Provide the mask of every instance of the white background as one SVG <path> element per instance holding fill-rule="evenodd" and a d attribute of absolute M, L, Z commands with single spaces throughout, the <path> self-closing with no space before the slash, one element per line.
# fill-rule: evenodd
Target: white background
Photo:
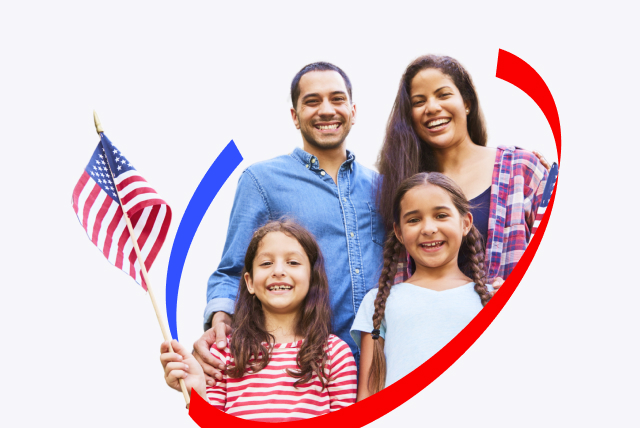
<path fill-rule="evenodd" d="M 207 280 L 220 258 L 235 187 L 240 172 L 250 164 L 289 152 L 302 142 L 290 119 L 289 83 L 294 74 L 307 63 L 324 59 L 340 66 L 351 76 L 358 117 L 347 143 L 362 164 L 373 168 L 402 71 L 413 58 L 426 53 L 448 54 L 460 60 L 473 75 L 489 127 L 489 145 L 514 145 L 542 151 L 549 159 L 557 160 L 552 134 L 541 111 L 523 92 L 494 76 L 499 47 L 529 62 L 546 81 L 554 96 L 562 124 L 563 158 L 554 212 L 534 262 L 507 306 L 474 346 L 440 378 L 406 404 L 371 425 L 375 428 L 400 423 L 406 426 L 638 426 L 639 373 L 638 318 L 638 215 L 636 198 L 638 89 L 637 12 L 619 2 L 562 4 L 554 2 L 343 2 L 246 2 L 234 6 L 197 2 L 24 2 L 0 6 L 0 88 L 1 276 L 0 419 L 3 426 L 193 426 L 180 394 L 166 388 L 158 357 L 162 338 L 148 296 L 127 276 L 110 265 L 86 237 L 70 205 L 71 193 L 97 142 L 91 111 L 98 111 L 107 134 L 171 205 L 174 217 L 167 241 L 151 271 L 151 281 L 161 302 L 170 250 L 179 221 L 198 182 L 225 145 L 233 138 L 245 159 L 214 200 L 194 240 L 183 272 L 178 305 L 179 339 L 188 346 L 201 335 Z"/>

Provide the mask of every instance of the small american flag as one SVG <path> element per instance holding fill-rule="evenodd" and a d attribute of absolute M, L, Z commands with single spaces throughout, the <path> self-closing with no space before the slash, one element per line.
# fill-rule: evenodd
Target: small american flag
<path fill-rule="evenodd" d="M 557 178 L 558 174 L 558 165 L 554 162 L 549 172 L 546 184 L 543 193 L 543 197 L 537 212 L 536 216 L 532 230 L 531 239 L 532 239 L 545 213 L 553 192 Z"/>
<path fill-rule="evenodd" d="M 138 173 L 127 158 L 101 133 L 101 140 L 73 191 L 72 205 L 80 222 L 90 239 L 111 263 L 132 277 L 147 291 L 146 284 L 140 273 L 140 266 L 136 256 L 123 213 L 123 207 L 129 217 L 148 272 L 165 240 L 171 219 L 171 209 Z M 121 209 L 118 193 L 123 202 Z"/>

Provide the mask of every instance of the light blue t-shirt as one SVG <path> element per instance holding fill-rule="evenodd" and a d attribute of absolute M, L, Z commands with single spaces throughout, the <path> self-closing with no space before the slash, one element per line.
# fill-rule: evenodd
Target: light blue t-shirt
<path fill-rule="evenodd" d="M 442 291 L 436 291 L 406 283 L 400 283 L 392 286 L 386 304 L 385 314 L 380 329 L 380 335 L 385 341 L 384 348 L 387 370 L 385 387 L 397 381 L 418 367 L 436 353 L 462 330 L 479 312 L 482 308 L 481 300 L 474 288 L 475 283 L 472 282 L 453 289 Z M 360 331 L 370 333 L 373 329 L 372 317 L 374 312 L 374 302 L 378 289 L 372 289 L 364 298 L 356 316 L 350 333 L 360 348 Z M 487 285 L 489 291 L 494 289 Z"/>

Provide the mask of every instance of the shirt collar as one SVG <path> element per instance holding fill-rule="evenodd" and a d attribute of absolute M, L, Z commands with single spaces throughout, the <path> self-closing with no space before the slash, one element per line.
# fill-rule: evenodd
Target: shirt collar
<path fill-rule="evenodd" d="M 314 169 L 315 170 L 320 169 L 318 159 L 314 156 L 298 147 L 297 146 L 290 155 L 299 161 L 310 169 Z M 355 163 L 355 155 L 348 150 L 346 152 L 347 158 L 345 162 L 343 163 L 343 167 L 353 170 L 353 166 Z"/>

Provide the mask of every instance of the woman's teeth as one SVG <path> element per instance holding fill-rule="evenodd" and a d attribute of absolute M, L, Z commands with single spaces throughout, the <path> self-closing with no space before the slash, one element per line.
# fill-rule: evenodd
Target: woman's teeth
<path fill-rule="evenodd" d="M 434 128 L 447 123 L 451 121 L 450 117 L 445 119 L 439 119 L 428 122 L 426 126 L 430 129 Z"/>
<path fill-rule="evenodd" d="M 321 130 L 337 129 L 339 126 L 339 124 L 336 124 L 332 125 L 328 125 L 324 126 L 320 125 L 316 127 Z"/>

